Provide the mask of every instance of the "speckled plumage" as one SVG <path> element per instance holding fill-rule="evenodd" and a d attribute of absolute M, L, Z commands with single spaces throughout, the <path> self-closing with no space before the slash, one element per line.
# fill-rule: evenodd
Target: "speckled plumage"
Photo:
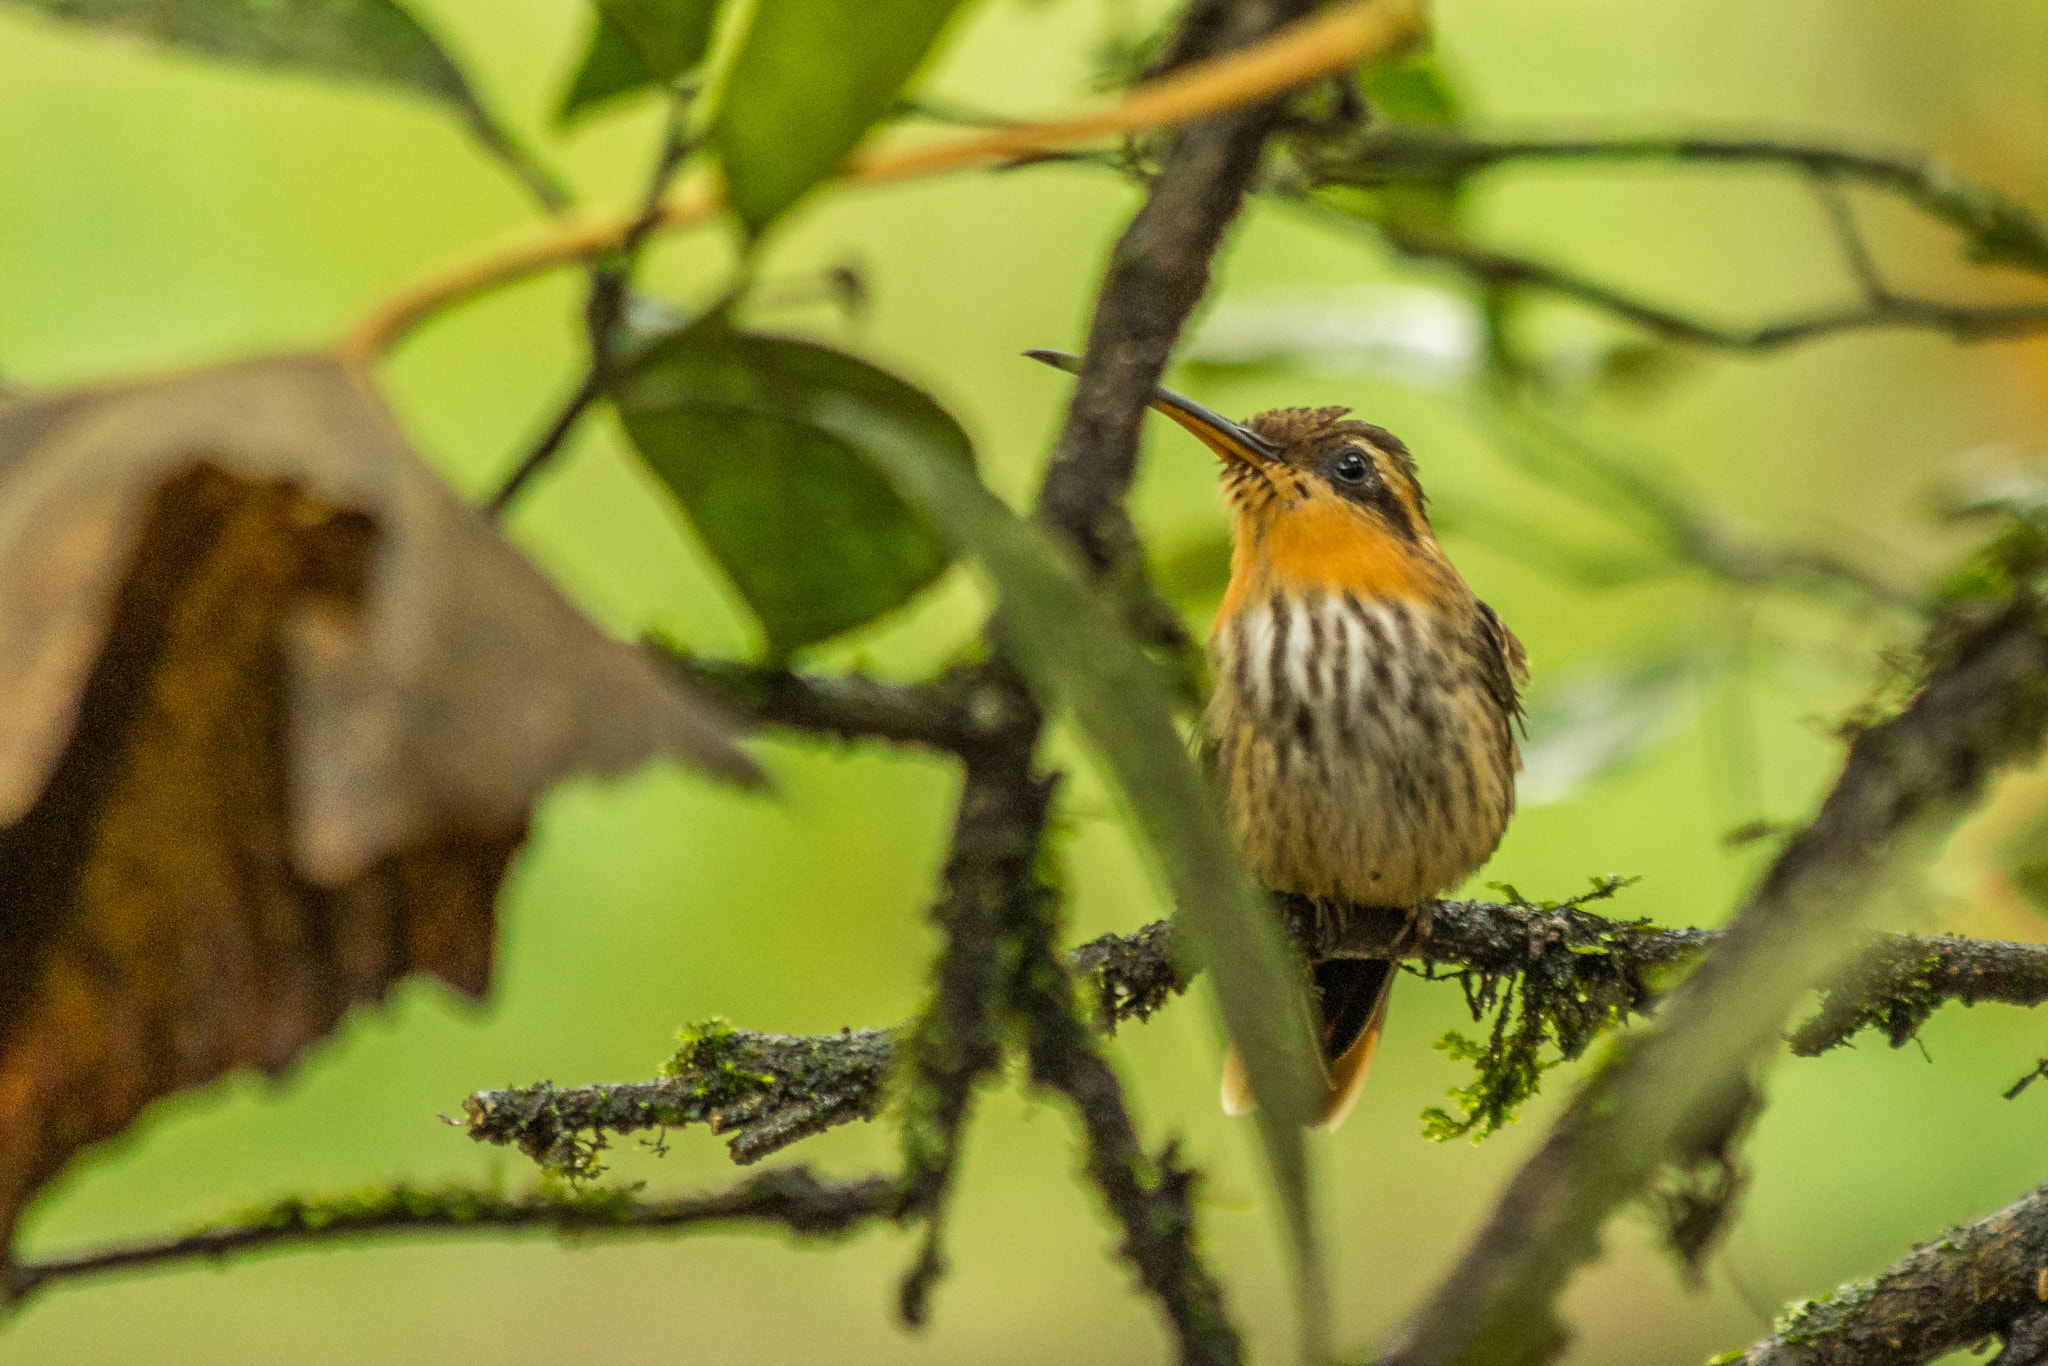
<path fill-rule="evenodd" d="M 1497 615 L 1475 597 L 1434 539 L 1412 455 L 1393 434 L 1331 407 L 1272 410 L 1239 425 L 1162 388 L 1151 402 L 1220 456 L 1233 533 L 1231 577 L 1210 641 L 1216 684 L 1200 730 L 1203 757 L 1235 840 L 1250 867 L 1270 888 L 1339 903 L 1411 908 L 1460 882 L 1492 855 L 1513 812 L 1520 685 L 1527 673 L 1523 648 Z M 1317 1126 L 1339 1123 L 1359 1093 L 1377 1043 L 1395 968 L 1388 960 L 1332 959 L 1312 965 L 1328 1077 Z M 1234 1114 L 1251 1107 L 1252 1092 L 1234 1047 L 1224 1068 L 1223 1105 Z M 1081 362 L 1059 352 L 1026 353 L 1074 374 Z"/>
<path fill-rule="evenodd" d="M 1409 907 L 1453 887 L 1491 857 L 1513 812 L 1518 684 L 1526 670 L 1521 646 L 1496 615 L 1475 597 L 1434 539 L 1409 451 L 1385 430 L 1327 408 L 1276 410 L 1244 424 L 1263 450 L 1209 432 L 1184 411 L 1173 414 L 1226 458 L 1223 481 L 1233 520 L 1233 575 L 1210 641 L 1216 686 L 1202 722 L 1202 751 L 1231 832 L 1252 870 L 1273 889 L 1342 902 Z M 1317 977 L 1331 1081 L 1321 1123 L 1337 1123 L 1355 1100 L 1376 1043 L 1393 974 L 1391 963 L 1352 960 L 1318 965 Z M 1250 1092 L 1236 1069 L 1225 1072 L 1225 1107 L 1246 1109 Z"/>
<path fill-rule="evenodd" d="M 1220 621 L 1210 642 L 1217 684 L 1202 724 L 1207 757 L 1238 849 L 1268 887 L 1311 896 L 1378 905 L 1412 906 L 1458 883 L 1492 854 L 1512 813 L 1515 746 L 1510 721 L 1488 679 L 1498 674 L 1499 656 L 1476 600 L 1434 604 L 1313 589 L 1298 599 L 1279 592 Z"/>

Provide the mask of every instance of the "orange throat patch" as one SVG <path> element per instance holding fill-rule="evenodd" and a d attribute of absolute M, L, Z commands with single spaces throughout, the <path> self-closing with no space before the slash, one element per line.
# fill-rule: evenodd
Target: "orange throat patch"
<path fill-rule="evenodd" d="M 1241 506 L 1233 511 L 1233 554 L 1230 583 L 1217 615 L 1219 625 L 1250 603 L 1265 602 L 1277 594 L 1298 601 L 1318 592 L 1334 595 L 1351 593 L 1362 601 L 1389 600 L 1424 603 L 1441 609 L 1453 595 L 1432 538 L 1421 544 L 1400 535 L 1380 519 L 1328 495 L 1312 495 L 1288 507 L 1272 502 L 1252 508 Z"/>

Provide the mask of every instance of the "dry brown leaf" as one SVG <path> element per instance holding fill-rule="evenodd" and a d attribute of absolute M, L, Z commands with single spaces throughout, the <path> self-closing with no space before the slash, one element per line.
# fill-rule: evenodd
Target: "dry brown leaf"
<path fill-rule="evenodd" d="M 357 1002 L 377 999 L 404 973 L 424 970 L 473 995 L 488 983 L 495 892 L 538 796 L 572 772 L 614 773 L 663 753 L 743 781 L 755 772 L 730 742 L 731 722 L 631 648 L 605 637 L 419 461 L 368 384 L 330 355 L 263 359 L 181 376 L 20 399 L 0 407 L 0 1020 L 0 1267 L 25 1203 L 79 1148 L 123 1130 L 151 1100 L 246 1065 L 277 1073 Z"/>

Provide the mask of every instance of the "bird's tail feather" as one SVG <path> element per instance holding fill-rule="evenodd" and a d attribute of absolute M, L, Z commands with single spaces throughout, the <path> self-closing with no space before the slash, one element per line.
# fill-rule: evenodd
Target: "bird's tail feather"
<path fill-rule="evenodd" d="M 1322 1051 L 1327 1070 L 1325 1095 L 1314 1122 L 1314 1128 L 1333 1128 L 1340 1124 L 1357 1100 L 1378 1046 L 1395 972 L 1394 962 L 1383 959 L 1330 959 L 1316 965 L 1314 970 L 1319 1001 Z M 1222 1081 L 1222 1108 L 1230 1115 L 1249 1113 L 1256 1103 L 1240 1054 L 1233 1044 L 1225 1059 Z"/>

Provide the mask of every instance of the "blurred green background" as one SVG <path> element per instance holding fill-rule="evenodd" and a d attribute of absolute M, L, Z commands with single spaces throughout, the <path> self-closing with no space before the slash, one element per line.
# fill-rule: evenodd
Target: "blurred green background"
<path fill-rule="evenodd" d="M 763 740 L 780 800 L 735 794 L 672 771 L 564 791 L 548 804 L 504 897 L 497 989 L 481 1009 L 417 983 L 355 1019 L 276 1087 L 237 1081 L 159 1105 L 129 1137 L 80 1161 L 30 1216 L 26 1252 L 176 1227 L 284 1192 L 527 1170 L 436 1121 L 474 1088 L 649 1076 L 679 1023 L 719 1013 L 751 1027 L 802 1032 L 899 1021 L 918 1006 L 931 939 L 922 912 L 944 844 L 954 779 L 942 763 L 875 750 Z M 801 1361 L 1163 1361 L 1168 1340 L 1107 1251 L 1113 1237 L 1076 1175 L 1069 1119 L 1010 1088 L 988 1097 L 973 1131 L 932 1327 L 912 1336 L 893 1322 L 893 1283 L 914 1249 L 894 1231 L 822 1248 L 730 1235 L 565 1250 L 546 1241 L 394 1242 L 126 1277 L 46 1295 L 0 1330 L 0 1362 Z M 322 341 L 398 281 L 530 217 L 517 191 L 440 113 L 411 101 L 160 55 L 0 11 L 0 375 L 51 384 Z M 1928 149 L 2030 202 L 2048 205 L 2048 9 L 1980 0 L 1961 4 L 1441 0 L 1438 50 L 1481 122 L 1773 128 Z M 1602 872 L 1642 874 L 1613 910 L 1685 925 L 1724 918 L 1767 846 L 1723 847 L 1730 827 L 1806 813 L 1839 758 L 1824 726 L 1866 692 L 1881 634 L 1809 608 L 1743 602 L 1689 578 L 1596 593 L 1532 570 L 1497 536 L 1450 534 L 1452 555 L 1528 644 L 1539 689 L 1666 657 L 1740 661 L 1684 675 L 1637 762 L 1521 815 L 1483 879 L 1562 897 Z M 1759 1313 L 1877 1269 L 1950 1224 L 1980 1217 L 2038 1183 L 2046 1086 L 2007 1103 L 1999 1093 L 2048 1049 L 2048 1014 L 1949 1008 L 1903 1051 L 1878 1041 L 1774 1070 L 1744 1215 L 1700 1292 L 1686 1289 L 1639 1218 L 1613 1226 L 1606 1259 L 1569 1294 L 1576 1362 L 1692 1362 L 1765 1333 Z M 1833 341 L 1769 359 L 1701 358 L 1656 391 L 1589 398 L 1584 425 L 1756 535 L 1810 541 L 1908 586 L 1963 544 L 1929 518 L 1931 490 L 1973 450 L 2033 447 L 2047 419 L 2042 347 L 1883 334 Z M 858 261 L 874 291 L 864 319 L 812 308 L 760 319 L 854 348 L 931 389 L 965 421 L 999 492 L 1026 497 L 1063 408 L 1069 381 L 1016 358 L 1026 346 L 1078 347 L 1100 267 L 1135 193 L 1099 170 L 1045 168 L 821 197 L 778 240 L 769 276 Z M 1476 196 L 1475 224 L 1491 239 L 1731 320 L 1839 297 L 1848 289 L 1812 200 L 1782 174 L 1541 170 L 1494 179 Z M 1456 985 L 1403 982 L 1375 1079 L 1347 1127 L 1318 1141 L 1334 1231 L 1342 1343 L 1376 1342 L 1432 1283 L 1569 1086 L 1567 1068 L 1522 1123 L 1480 1146 L 1425 1142 L 1417 1115 L 1468 1075 L 1428 1046 L 1467 1017 Z M 621 634 L 661 628 L 708 652 L 750 651 L 753 629 L 605 420 L 592 424 L 514 515 L 512 533 L 592 614 Z M 385 368 L 404 418 L 431 459 L 464 491 L 488 491 L 576 377 L 579 284 L 557 275 L 434 322 Z M 1125 1030 L 1115 1045 L 1151 1139 L 1177 1133 L 1208 1173 L 1207 1238 L 1262 1358 L 1287 1349 L 1288 1297 L 1248 1131 L 1217 1113 L 1215 1030 L 1198 1000 Z M 481 87 L 596 202 L 630 195 L 659 128 L 644 103 L 558 135 L 547 116 L 582 43 L 584 7 L 572 0 L 417 0 Z M 1405 437 L 1444 506 L 1496 505 L 1597 538 L 1599 526 L 1510 467 L 1456 389 L 1308 372 L 1182 379 L 1223 411 L 1342 401 Z M 1024 115 L 1085 97 L 1097 40 L 1153 10 L 1084 0 L 982 0 L 946 45 L 930 92 Z M 1242 303 L 1396 280 L 1444 283 L 1278 209 L 1252 211 L 1220 265 L 1214 298 Z M 1107 794 L 1083 776 L 1068 792 L 1073 938 L 1139 926 L 1165 909 Z M 2043 938 L 1995 856 L 2041 801 L 2040 783 L 2009 783 L 1920 899 L 1924 924 Z M 1219 533 L 1210 457 L 1164 424 L 1150 436 L 1138 512 L 1160 551 Z M 910 674 L 948 656 L 974 629 L 976 596 L 958 580 L 825 659 Z M 2016 282 L 1959 271 L 1938 233 L 1873 207 L 1873 236 L 1902 277 L 1991 294 Z M 660 1160 L 622 1145 L 615 1171 L 663 1188 L 730 1180 L 717 1139 L 688 1132 Z M 660 245 L 648 282 L 683 301 L 714 289 L 730 256 L 712 231 Z M 795 1156 L 848 1173 L 892 1162 L 891 1132 L 874 1124 L 815 1139 Z"/>

